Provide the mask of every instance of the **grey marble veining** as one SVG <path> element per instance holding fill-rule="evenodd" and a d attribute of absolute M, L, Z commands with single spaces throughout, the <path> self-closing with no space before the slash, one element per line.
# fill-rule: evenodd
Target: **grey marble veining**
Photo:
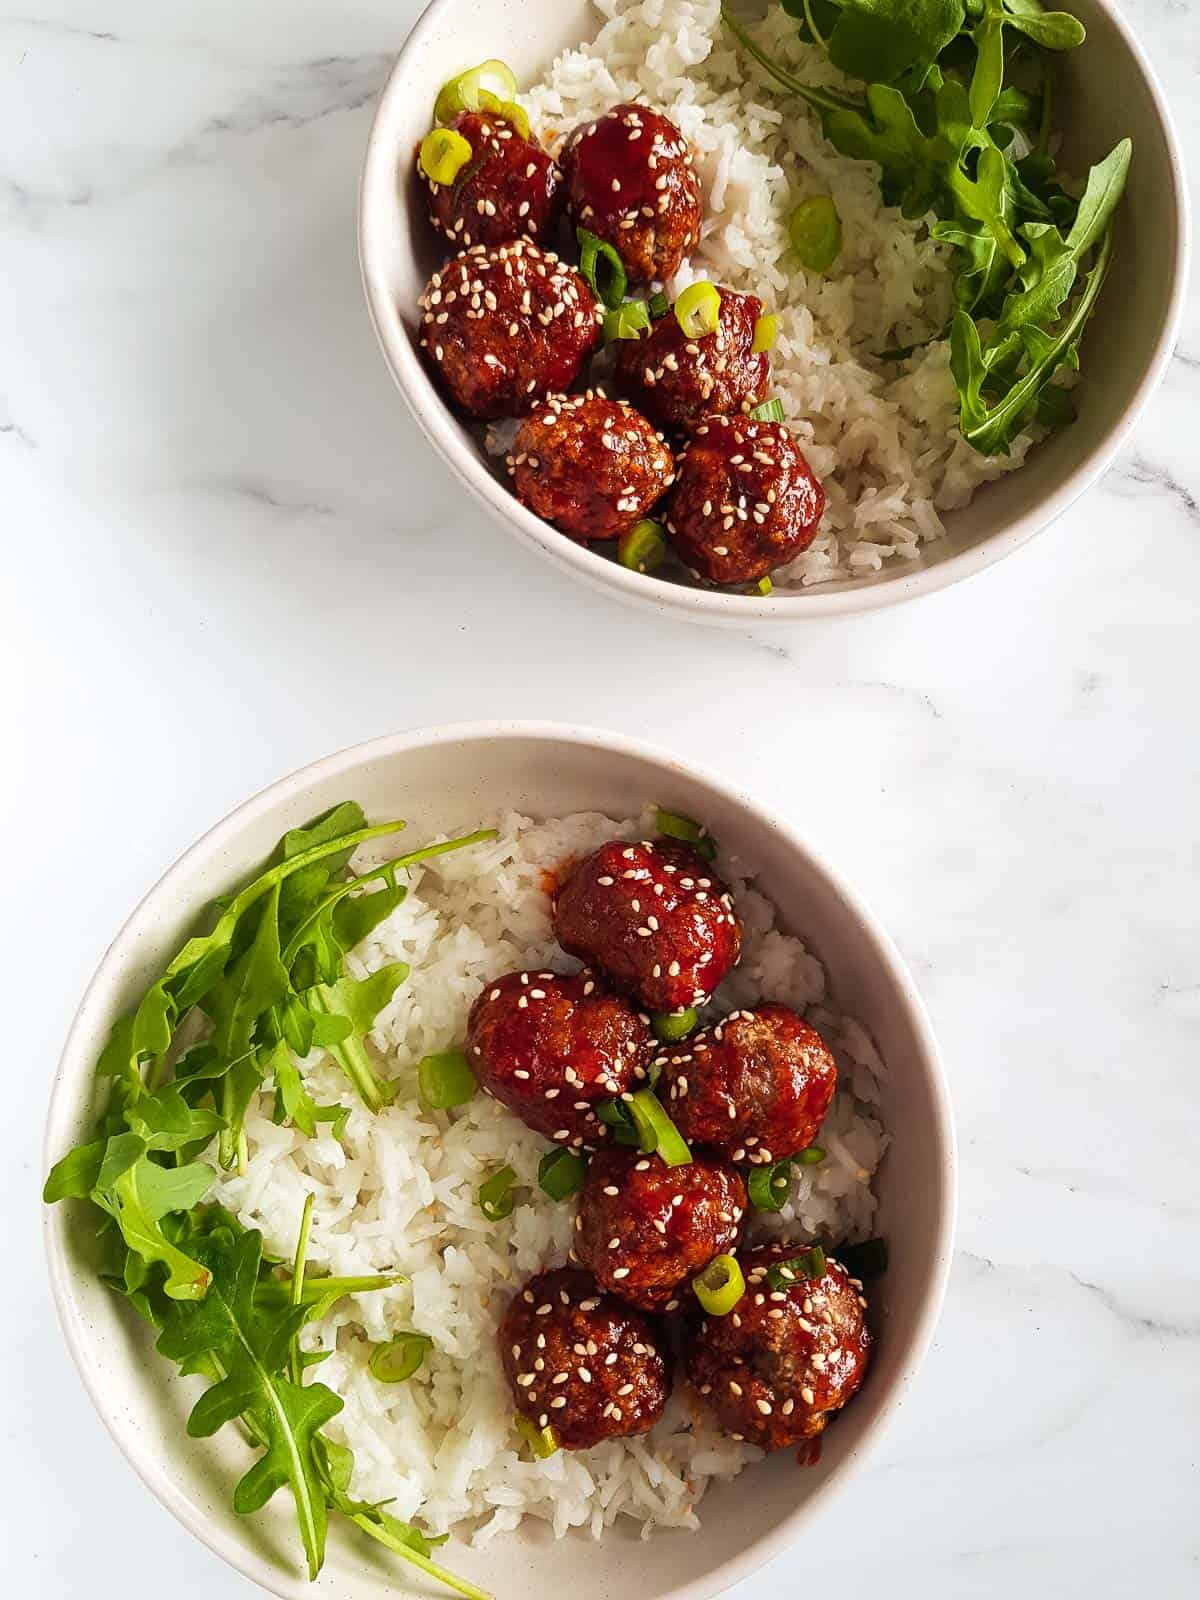
<path fill-rule="evenodd" d="M 0 501 L 3 508 L 0 704 L 11 762 L 0 799 L 10 848 L 4 970 L 20 979 L 9 999 L 9 1159 L 0 1169 L 21 1292 L 2 1324 L 9 1377 L 0 1503 L 14 1594 L 226 1597 L 252 1592 L 154 1506 L 101 1431 L 53 1330 L 33 1224 L 47 1078 L 83 983 L 126 909 L 200 831 L 256 787 L 323 752 L 404 724 L 514 713 L 617 726 L 702 755 L 793 816 L 859 885 L 897 938 L 928 1001 L 951 1074 L 963 1153 L 959 1246 L 946 1313 L 912 1401 L 860 1481 L 796 1551 L 741 1588 L 740 1600 L 819 1587 L 848 1595 L 1186 1597 L 1200 1581 L 1196 1438 L 1200 1436 L 1200 1188 L 1196 1177 L 1200 616 L 1200 305 L 1193 297 L 1168 375 L 1130 446 L 1096 490 L 1019 555 L 973 582 L 912 607 L 780 633 L 715 636 L 612 606 L 526 556 L 462 499 L 405 414 L 375 349 L 359 290 L 353 228 L 357 175 L 372 102 L 418 6 L 363 0 L 351 7 L 217 0 L 202 9 L 128 0 L 28 0 L 0 18 Z M 1200 171 L 1199 14 L 1193 0 L 1138 0 L 1126 8 L 1165 82 L 1195 172 Z"/>

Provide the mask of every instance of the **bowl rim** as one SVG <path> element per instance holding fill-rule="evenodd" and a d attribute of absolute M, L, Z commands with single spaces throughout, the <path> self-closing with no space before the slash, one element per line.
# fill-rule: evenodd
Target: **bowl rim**
<path fill-rule="evenodd" d="M 127 946 L 155 921 L 158 906 L 199 862 L 212 862 L 256 820 L 320 782 L 414 749 L 467 742 L 540 740 L 601 750 L 682 771 L 771 829 L 826 882 L 852 915 L 909 1018 L 929 1087 L 939 1161 L 927 1284 L 902 1365 L 856 1445 L 830 1475 L 754 1544 L 742 1548 L 702 1577 L 666 1591 L 659 1600 L 710 1600 L 781 1553 L 811 1518 L 856 1475 L 887 1432 L 924 1364 L 944 1302 L 952 1258 L 957 1209 L 958 1165 L 956 1133 L 946 1073 L 924 1002 L 895 943 L 855 888 L 787 819 L 705 766 L 615 731 L 536 720 L 478 721 L 441 724 L 371 738 L 308 764 L 265 786 L 210 827 L 169 866 L 140 898 L 102 955 L 69 1028 L 51 1086 L 42 1145 L 43 1170 L 48 1170 L 71 1134 L 67 1086 L 92 1065 L 80 1052 L 97 1016 L 111 1011 L 111 989 Z M 65 1246 L 70 1210 L 46 1205 L 41 1228 L 57 1318 L 74 1365 L 95 1410 L 120 1452 L 158 1502 L 217 1556 L 281 1600 L 293 1600 L 312 1591 L 303 1578 L 279 1569 L 235 1533 L 210 1517 L 173 1480 L 126 1410 L 109 1403 L 90 1353 L 91 1334 L 72 1293 L 76 1275 Z"/>
<path fill-rule="evenodd" d="M 395 155 L 384 140 L 383 127 L 393 100 L 405 95 L 407 67 L 458 0 L 430 0 L 399 51 L 373 116 L 359 179 L 357 236 L 360 273 L 370 319 L 389 370 L 421 432 L 475 499 L 523 543 L 563 571 L 616 598 L 697 622 L 713 624 L 782 623 L 873 611 L 933 593 L 989 568 L 1047 528 L 1103 475 L 1138 424 L 1172 357 L 1186 300 L 1191 243 L 1190 201 L 1178 132 L 1156 72 L 1115 0 L 1093 0 L 1112 23 L 1145 83 L 1162 132 L 1171 178 L 1170 195 L 1176 227 L 1171 294 L 1154 351 L 1123 413 L 1063 481 L 1034 508 L 976 544 L 930 567 L 906 572 L 901 566 L 878 580 L 838 580 L 836 586 L 762 596 L 688 586 L 631 571 L 562 534 L 526 508 L 492 475 L 475 444 L 464 437 L 408 339 L 392 339 L 384 309 L 391 300 L 381 276 L 373 270 L 382 220 L 367 205 L 376 168 L 383 162 L 394 175 Z"/>

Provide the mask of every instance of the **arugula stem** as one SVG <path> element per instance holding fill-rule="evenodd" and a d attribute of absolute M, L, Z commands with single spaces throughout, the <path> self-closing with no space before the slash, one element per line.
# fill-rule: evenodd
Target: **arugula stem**
<path fill-rule="evenodd" d="M 306 1258 L 315 1196 L 311 1191 L 305 1198 L 295 1254 L 289 1304 L 294 1308 L 300 1306 L 303 1302 Z M 303 1385 L 303 1367 L 300 1350 L 298 1334 L 292 1341 L 289 1353 L 289 1360 L 293 1382 L 298 1386 Z"/>
<path fill-rule="evenodd" d="M 1055 100 L 1056 68 L 1052 57 L 1043 51 L 1042 70 L 1042 101 L 1038 132 L 1034 153 L 1042 156 L 1047 153 L 1052 130 L 1052 120 Z"/>
<path fill-rule="evenodd" d="M 723 4 L 721 10 L 722 21 L 748 53 L 785 89 L 821 110 L 846 110 L 862 112 L 866 109 L 865 102 L 827 90 L 806 85 L 772 61 L 753 39 L 745 27 L 733 17 L 728 7 Z"/>
<path fill-rule="evenodd" d="M 349 1517 L 362 1531 L 468 1600 L 494 1600 L 489 1592 L 479 1588 L 452 1573 L 390 1535 L 385 1529 L 360 1512 Z"/>
<path fill-rule="evenodd" d="M 828 44 L 819 29 L 814 17 L 811 0 L 803 0 L 803 8 L 806 24 L 816 43 L 828 54 L 829 50 Z"/>
<path fill-rule="evenodd" d="M 301 1286 L 298 1300 L 294 1296 L 294 1279 L 266 1279 L 255 1286 L 255 1303 L 268 1308 L 277 1308 L 287 1304 L 311 1305 L 328 1298 L 339 1298 L 345 1295 L 363 1293 L 385 1288 L 406 1281 L 405 1273 L 335 1277 L 306 1276 Z"/>

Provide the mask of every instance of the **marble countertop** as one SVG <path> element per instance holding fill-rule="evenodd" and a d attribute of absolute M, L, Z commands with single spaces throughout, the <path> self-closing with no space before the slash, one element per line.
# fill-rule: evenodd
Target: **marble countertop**
<path fill-rule="evenodd" d="M 1097 489 L 1026 550 L 961 588 L 865 619 L 727 636 L 654 621 L 572 585 L 492 528 L 425 448 L 391 387 L 362 306 L 354 246 L 355 181 L 372 106 L 418 0 L 161 6 L 145 0 L 28 0 L 0 17 L 0 506 L 0 701 L 12 764 L 0 795 L 10 892 L 1 935 L 9 981 L 5 1103 L 14 1106 L 0 1188 L 9 1225 L 0 1498 L 9 1588 L 24 1596 L 233 1598 L 253 1593 L 149 1499 L 92 1414 L 52 1320 L 37 1236 L 40 1129 L 49 1077 L 74 1005 L 107 940 L 141 892 L 197 834 L 255 788 L 327 751 L 399 726 L 515 713 L 616 727 L 704 756 L 789 813 L 851 874 L 895 935 L 927 998 L 951 1074 L 963 1151 L 959 1244 L 945 1315 L 915 1396 L 867 1472 L 805 1542 L 803 1575 L 844 1595 L 1170 1597 L 1196 1593 L 1200 1314 L 1196 1043 L 1200 1022 L 1196 831 L 1200 813 L 1200 456 L 1200 307 L 1193 301 L 1166 381 L 1132 443 Z M 1186 0 L 1132 0 L 1127 9 L 1160 72 L 1200 174 L 1199 11 Z M 740 1589 L 746 1600 L 795 1586 L 788 1556 Z"/>

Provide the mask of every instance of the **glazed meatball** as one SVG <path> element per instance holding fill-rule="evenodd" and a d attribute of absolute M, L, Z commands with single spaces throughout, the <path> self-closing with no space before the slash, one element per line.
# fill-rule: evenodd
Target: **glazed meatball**
<path fill-rule="evenodd" d="M 769 1266 L 800 1253 L 802 1245 L 771 1245 L 752 1250 L 740 1258 L 747 1289 L 729 1315 L 702 1318 L 686 1354 L 688 1382 L 712 1408 L 724 1430 L 771 1451 L 820 1435 L 831 1414 L 843 1407 L 860 1386 L 869 1360 L 872 1340 L 864 1321 L 865 1302 L 860 1284 L 831 1258 L 821 1279 L 796 1281 L 785 1289 L 773 1290 L 766 1279 Z"/>
<path fill-rule="evenodd" d="M 633 527 L 674 480 L 674 457 L 662 437 L 632 406 L 590 393 L 582 396 L 552 396 L 522 423 L 507 461 L 517 495 L 532 510 L 578 541 L 614 538 Z"/>
<path fill-rule="evenodd" d="M 697 428 L 679 464 L 677 481 L 665 508 L 667 532 L 677 552 L 694 575 L 719 585 L 754 581 L 799 555 L 814 539 L 825 504 L 825 494 L 785 424 L 711 415 Z"/>
<path fill-rule="evenodd" d="M 712 1145 L 730 1160 L 766 1164 L 795 1154 L 812 1144 L 833 1097 L 837 1076 L 835 1060 L 819 1034 L 788 1006 L 766 1003 L 755 1010 L 737 1010 L 714 1027 L 685 1040 L 674 1054 L 664 1056 L 658 1094 L 667 1101 L 672 1119 L 687 1141 Z"/>
<path fill-rule="evenodd" d="M 539 1428 L 553 1427 L 563 1448 L 584 1449 L 610 1438 L 627 1437 L 647 1432 L 661 1417 L 671 1388 L 668 1353 L 649 1320 L 627 1305 L 600 1290 L 588 1273 L 565 1267 L 538 1275 L 513 1297 L 499 1331 L 502 1358 L 517 1409 Z"/>
<path fill-rule="evenodd" d="M 574 865 L 558 890 L 552 907 L 555 936 L 566 951 L 601 966 L 616 986 L 634 994 L 649 1011 L 670 1011 L 705 1002 L 740 955 L 740 927 L 728 890 L 709 865 L 686 845 L 667 842 L 629 844 L 615 839 Z"/>
<path fill-rule="evenodd" d="M 549 394 L 569 388 L 600 337 L 602 312 L 584 281 L 574 269 L 526 239 L 494 247 L 476 246 L 453 259 L 431 279 L 422 300 L 421 344 L 451 401 L 470 416 L 485 419 L 523 415 Z"/>
<path fill-rule="evenodd" d="M 596 1117 L 595 1105 L 629 1090 L 643 1080 L 655 1046 L 645 1017 L 633 1012 L 623 999 L 604 990 L 587 971 L 568 977 L 546 972 L 513 972 L 486 986 L 473 1005 L 467 1024 L 466 1057 L 485 1091 L 511 1109 L 527 1126 L 562 1144 L 591 1149 L 608 1136 L 608 1128 Z"/>
<path fill-rule="evenodd" d="M 499 245 L 523 236 L 549 239 L 562 209 L 564 197 L 562 171 L 538 143 L 522 136 L 512 123 L 495 113 L 464 111 L 449 126 L 470 144 L 473 153 L 451 185 L 436 184 L 418 165 L 418 176 L 426 191 L 429 215 L 434 228 L 460 248 L 476 245 Z"/>
<path fill-rule="evenodd" d="M 763 312 L 762 302 L 753 296 L 720 289 L 721 307 L 716 331 L 693 338 L 686 334 L 672 311 L 657 319 L 647 339 L 620 341 L 616 370 L 621 388 L 654 423 L 681 432 L 690 432 L 709 414 L 748 413 L 766 397 L 770 365 L 767 351 L 753 351 L 756 325 Z"/>
<path fill-rule="evenodd" d="M 702 214 L 700 183 L 694 171 L 691 152 L 679 129 L 666 117 L 638 103 L 623 103 L 573 132 L 561 153 L 572 220 L 607 242 L 620 257 L 631 280 L 646 282 L 671 278 L 699 239 Z"/>
<path fill-rule="evenodd" d="M 692 1163 L 670 1168 L 658 1155 L 644 1156 L 635 1151 L 610 1148 L 593 1157 L 584 1185 L 576 1225 L 575 1252 L 604 1288 L 646 1311 L 673 1312 L 693 1301 L 689 1281 L 717 1255 L 729 1251 L 736 1242 L 748 1199 L 741 1176 L 727 1163 L 695 1153 Z"/>

